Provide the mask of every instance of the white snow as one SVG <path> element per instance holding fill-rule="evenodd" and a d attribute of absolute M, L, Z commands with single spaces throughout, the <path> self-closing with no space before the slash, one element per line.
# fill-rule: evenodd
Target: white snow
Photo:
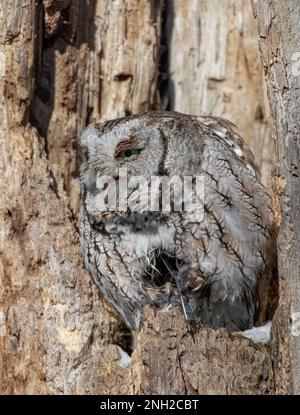
<path fill-rule="evenodd" d="M 119 352 L 120 356 L 119 365 L 120 367 L 125 368 L 131 363 L 132 359 L 121 347 L 117 346 L 117 348 Z"/>
<path fill-rule="evenodd" d="M 253 342 L 257 343 L 261 342 L 262 343 L 266 343 L 270 341 L 270 334 L 272 322 L 270 322 L 272 321 L 268 322 L 264 325 L 259 327 L 253 327 L 252 329 L 241 332 L 238 333 L 241 334 L 241 335 L 252 340 Z"/>

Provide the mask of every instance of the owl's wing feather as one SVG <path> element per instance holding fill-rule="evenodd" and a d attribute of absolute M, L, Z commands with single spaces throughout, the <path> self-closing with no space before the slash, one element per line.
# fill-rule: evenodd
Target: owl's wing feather
<path fill-rule="evenodd" d="M 201 175 L 204 179 L 204 217 L 199 223 L 190 221 L 187 213 L 182 224 L 184 231 L 181 238 L 179 252 L 191 252 L 192 262 L 196 263 L 191 274 L 198 274 L 205 280 L 191 301 L 198 317 L 211 327 L 225 326 L 231 330 L 238 328 L 247 329 L 253 325 L 257 281 L 263 272 L 270 245 L 273 218 L 271 206 L 271 199 L 265 188 L 261 185 L 252 153 L 235 132 L 232 125 L 225 121 L 209 117 L 197 117 L 198 129 L 191 127 L 188 132 L 190 149 L 185 154 L 189 157 L 182 166 L 180 160 L 173 158 L 170 171 L 181 172 L 185 174 Z M 176 143 L 172 145 L 185 151 L 187 144 Z M 195 144 L 198 140 L 201 144 L 198 154 Z"/>

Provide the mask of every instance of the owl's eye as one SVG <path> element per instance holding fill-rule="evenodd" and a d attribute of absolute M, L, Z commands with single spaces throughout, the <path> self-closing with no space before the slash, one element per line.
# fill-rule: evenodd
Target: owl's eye
<path fill-rule="evenodd" d="M 118 158 L 129 158 L 133 156 L 138 155 L 141 151 L 141 149 L 127 149 L 120 152 L 115 156 Z"/>

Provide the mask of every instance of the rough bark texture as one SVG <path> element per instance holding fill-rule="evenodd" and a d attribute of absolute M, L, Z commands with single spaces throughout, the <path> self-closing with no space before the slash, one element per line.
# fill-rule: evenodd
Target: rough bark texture
<path fill-rule="evenodd" d="M 129 0 L 103 0 L 75 1 L 44 0 L 43 6 L 37 9 L 37 28 L 38 38 L 35 51 L 36 61 L 34 69 L 36 77 L 34 100 L 31 109 L 31 120 L 46 141 L 46 149 L 50 165 L 60 193 L 67 193 L 66 200 L 74 214 L 78 215 L 78 203 L 79 187 L 77 178 L 79 161 L 76 155 L 79 137 L 84 127 L 92 121 L 104 120 L 146 111 L 155 107 L 158 98 L 157 89 L 161 6 L 161 2 Z"/>
<path fill-rule="evenodd" d="M 82 264 L 78 238 L 72 215 L 60 194 L 48 162 L 45 147 L 45 141 L 29 123 L 30 106 L 33 101 L 35 90 L 35 34 L 40 11 L 33 1 L 23 2 L 7 1 L 1 4 L 2 9 L 0 14 L 2 31 L 0 51 L 1 55 L 1 141 L 0 162 L 2 170 L 1 181 L 1 274 L 0 295 L 1 315 L 0 393 L 97 393 L 120 389 L 122 381 L 111 389 L 108 383 L 110 379 L 105 374 L 114 359 L 118 358 L 117 348 L 112 344 L 118 342 L 119 321 L 106 311 Z M 99 372 L 95 373 L 94 367 L 103 367 Z"/>
<path fill-rule="evenodd" d="M 284 373 L 278 381 L 280 389 L 285 389 L 296 394 L 300 394 L 300 282 L 299 278 L 300 260 L 299 254 L 300 238 L 300 212 L 299 205 L 300 183 L 299 177 L 300 159 L 299 155 L 300 135 L 300 34 L 299 27 L 300 5 L 299 0 L 288 0 L 284 2 L 277 0 L 260 1 L 254 0 L 252 2 L 254 13 L 258 23 L 260 50 L 268 84 L 268 91 L 272 117 L 277 157 L 277 167 L 276 182 L 281 210 L 281 223 L 278 241 L 278 262 L 282 304 L 278 315 L 277 322 L 283 340 L 280 349 L 281 358 L 279 362 L 284 367 Z M 289 360 L 290 356 L 292 364 L 292 389 L 289 388 L 290 365 Z"/>
<path fill-rule="evenodd" d="M 164 12 L 160 0 L 110 0 L 66 1 L 2 0 L 0 6 L 0 164 L 1 168 L 0 237 L 0 393 L 174 393 L 274 393 L 273 379 L 279 374 L 272 371 L 269 345 L 257 345 L 242 337 L 200 328 L 193 343 L 188 333 L 179 310 L 169 315 L 150 309 L 145 327 L 138 337 L 132 364 L 124 368 L 119 365 L 120 355 L 117 344 L 126 344 L 125 334 L 119 319 L 101 299 L 83 267 L 77 232 L 78 199 L 79 195 L 77 142 L 82 129 L 91 121 L 144 111 L 164 104 L 169 95 L 165 71 L 169 70 L 173 86 L 170 104 L 175 109 L 193 113 L 208 112 L 225 116 L 239 124 L 254 150 L 257 145 L 269 146 L 262 93 L 255 101 L 255 92 L 263 89 L 249 6 L 236 6 L 230 1 L 228 11 L 224 0 L 216 5 L 225 12 L 214 14 L 210 0 L 190 3 L 196 5 L 188 12 L 181 1 L 168 1 Z M 217 74 L 210 73 L 215 62 L 205 48 L 209 39 L 208 49 L 215 47 Z M 202 19 L 203 32 L 199 33 L 195 18 Z M 267 157 L 263 154 L 263 165 L 269 170 Z M 189 27 L 191 36 L 180 32 L 185 27 Z M 160 80 L 161 104 L 157 82 L 160 70 Z M 244 107 L 239 102 L 247 102 L 247 114 Z M 172 24 L 172 29 L 166 37 L 166 31 Z M 179 55 L 175 59 L 175 43 Z"/>
<path fill-rule="evenodd" d="M 89 21 L 81 28 L 84 12 L 89 10 L 94 25 L 100 20 L 107 24 L 106 12 L 120 9 L 124 2 L 63 2 L 47 1 L 40 5 L 33 1 L 7 1 L 1 2 L 0 24 L 2 28 L 0 49 L 1 65 L 0 83 L 1 99 L 1 141 L 0 162 L 3 173 L 1 177 L 1 257 L 0 314 L 1 334 L 0 391 L 6 393 L 121 393 L 128 383 L 124 378 L 118 379 L 119 367 L 116 363 L 120 357 L 115 344 L 121 341 L 120 321 L 106 309 L 83 266 L 76 227 L 76 221 L 68 207 L 67 184 L 75 185 L 72 176 L 76 163 L 75 143 L 79 132 L 89 119 L 91 108 L 96 118 L 125 113 L 124 99 L 135 91 L 129 107 L 134 112 L 147 101 L 149 108 L 154 100 L 154 87 L 157 71 L 155 45 L 158 41 L 157 22 L 150 3 L 146 1 L 142 9 L 137 9 L 138 1 L 127 2 L 128 12 L 125 19 L 120 15 L 122 25 L 127 25 L 128 39 L 123 37 L 115 20 L 104 33 L 117 38 L 111 41 L 115 47 L 123 48 L 124 60 L 118 57 L 118 66 L 104 58 L 109 77 L 116 69 L 116 75 L 131 70 L 134 85 L 121 93 L 120 86 L 127 80 L 107 78 L 105 92 L 110 85 L 117 97 L 114 106 L 115 113 L 108 113 L 111 104 L 100 101 L 104 110 L 100 113 L 93 98 L 95 93 L 99 95 L 99 87 L 93 91 L 94 82 L 100 83 L 101 45 L 94 49 L 78 39 L 92 28 Z M 140 29 L 150 43 L 147 59 L 137 66 L 135 53 L 141 54 L 145 40 L 131 34 L 138 12 Z M 128 68 L 126 49 L 131 50 L 130 61 L 133 68 Z M 104 42 L 104 38 L 99 39 L 89 35 L 90 42 Z M 78 198 L 78 187 L 74 188 L 74 198 Z M 39 135 L 30 122 L 38 127 Z M 142 92 L 139 84 L 145 85 Z M 152 66 L 148 63 L 151 55 Z M 87 9 L 80 8 L 84 3 Z"/>
<path fill-rule="evenodd" d="M 135 381 L 132 392 L 140 394 L 243 394 L 269 394 L 274 392 L 272 363 L 268 345 L 257 344 L 237 334 L 233 336 L 224 330 L 214 331 L 204 327 L 199 328 L 193 339 L 180 312 L 174 310 L 167 314 L 150 308 L 145 310 L 147 318 L 146 323 L 139 337 L 139 341 L 134 354 L 133 372 Z"/>
<path fill-rule="evenodd" d="M 253 151 L 258 164 L 261 168 L 263 181 L 269 183 L 272 164 L 272 141 L 268 121 L 268 105 L 265 92 L 263 72 L 257 45 L 257 32 L 252 12 L 250 1 L 220 0 L 176 0 L 168 2 L 167 17 L 168 28 L 170 87 L 170 108 L 187 113 L 205 114 L 221 116 L 230 120 L 237 125 L 241 134 L 249 144 Z"/>

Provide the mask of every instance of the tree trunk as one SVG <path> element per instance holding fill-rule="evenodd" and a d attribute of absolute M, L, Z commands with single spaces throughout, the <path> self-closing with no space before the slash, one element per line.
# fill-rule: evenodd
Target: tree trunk
<path fill-rule="evenodd" d="M 146 2 L 141 6 L 139 1 L 114 1 L 66 2 L 45 0 L 42 4 L 32 0 L 22 1 L 4 0 L 0 6 L 1 42 L 0 46 L 1 136 L 0 162 L 2 167 L 1 184 L 1 250 L 0 323 L 1 358 L 0 393 L 122 393 L 128 384 L 125 371 L 118 366 L 119 354 L 116 344 L 122 344 L 122 331 L 120 322 L 103 303 L 83 266 L 77 231 L 78 196 L 76 151 L 78 135 L 91 119 L 112 117 L 151 108 L 156 98 L 156 88 L 160 6 L 158 1 L 154 10 L 152 3 Z"/>
<path fill-rule="evenodd" d="M 170 82 L 170 107 L 185 113 L 204 114 L 224 117 L 236 124 L 241 134 L 249 144 L 253 151 L 257 162 L 261 169 L 264 183 L 269 183 L 272 164 L 272 140 L 268 123 L 268 105 L 266 97 L 262 66 L 257 45 L 257 32 L 252 12 L 250 1 L 220 0 L 176 0 L 169 1 L 167 10 Z"/>
<path fill-rule="evenodd" d="M 192 338 L 181 314 L 177 309 L 167 314 L 150 308 L 145 310 L 146 314 L 146 322 L 139 336 L 138 343 L 134 356 L 132 368 L 134 381 L 132 392 L 140 394 L 225 394 L 274 394 L 272 363 L 269 344 L 256 343 L 238 334 L 230 334 L 225 330 L 214 331 L 201 326 Z"/>
<path fill-rule="evenodd" d="M 119 346 L 125 347 L 127 333 L 119 319 L 100 297 L 83 266 L 77 232 L 79 197 L 78 170 L 80 159 L 77 151 L 79 135 L 88 123 L 158 108 L 167 108 L 195 114 L 206 113 L 225 116 L 236 123 L 256 153 L 266 182 L 270 178 L 271 151 L 262 73 L 255 41 L 256 33 L 249 0 L 243 2 L 202 0 L 185 2 L 180 0 L 112 0 L 66 1 L 2 0 L 0 7 L 0 124 L 1 151 L 0 252 L 1 269 L 0 306 L 0 393 L 102 394 L 107 393 L 218 393 L 223 394 L 284 392 L 288 384 L 288 373 L 284 385 L 276 389 L 276 379 L 281 377 L 280 358 L 274 372 L 273 360 L 288 349 L 283 344 L 284 330 L 278 322 L 275 339 L 272 344 L 255 343 L 244 337 L 200 327 L 193 340 L 187 331 L 180 310 L 165 315 L 158 310 L 147 309 L 145 326 L 137 337 L 131 363 Z"/>
<path fill-rule="evenodd" d="M 279 198 L 281 210 L 281 223 L 278 241 L 278 264 L 281 287 L 281 311 L 278 315 L 277 322 L 285 339 L 285 345 L 282 349 L 281 364 L 285 368 L 286 378 L 289 374 L 290 367 L 288 360 L 290 354 L 292 365 L 292 387 L 289 391 L 295 394 L 300 394 L 300 284 L 299 276 L 300 262 L 299 254 L 300 238 L 300 211 L 299 207 L 300 183 L 299 177 L 300 161 L 299 153 L 300 137 L 300 93 L 300 33 L 299 28 L 300 4 L 298 0 L 288 0 L 284 2 L 277 0 L 262 1 L 252 0 L 253 7 L 255 16 L 258 22 L 260 51 L 267 79 L 277 159 L 276 186 Z"/>

